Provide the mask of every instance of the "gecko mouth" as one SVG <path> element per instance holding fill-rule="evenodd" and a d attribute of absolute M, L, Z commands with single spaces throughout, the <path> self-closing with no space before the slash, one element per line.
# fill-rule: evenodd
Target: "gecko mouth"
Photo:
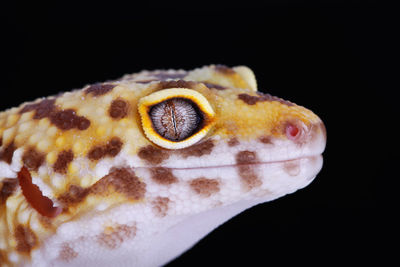
<path fill-rule="evenodd" d="M 247 160 L 249 161 L 244 160 L 240 161 L 235 164 L 210 165 L 206 166 L 186 167 L 163 166 L 160 167 L 165 168 L 173 170 L 189 170 L 204 169 L 223 168 L 227 168 L 245 166 L 261 166 L 266 165 L 264 166 L 273 165 L 286 164 L 299 162 L 303 160 L 307 160 L 314 161 L 320 159 L 318 158 L 322 158 L 322 154 L 315 154 L 311 155 L 308 155 L 291 158 L 282 160 L 266 161 L 255 161 Z M 144 168 L 150 168 L 148 167 L 137 167 L 137 169 Z"/>

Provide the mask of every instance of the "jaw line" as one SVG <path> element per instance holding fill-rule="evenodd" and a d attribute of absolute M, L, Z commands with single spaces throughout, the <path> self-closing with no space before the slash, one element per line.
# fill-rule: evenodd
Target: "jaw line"
<path fill-rule="evenodd" d="M 200 167 L 189 167 L 185 168 L 173 167 L 166 166 L 142 167 L 134 167 L 134 169 L 143 169 L 158 168 L 163 168 L 175 170 L 190 170 L 203 169 L 222 168 L 226 168 L 244 166 L 255 166 L 266 165 L 279 164 L 306 159 L 311 159 L 315 158 L 322 157 L 322 154 L 314 154 L 310 155 L 306 155 L 288 159 L 264 162 L 259 162 L 243 164 L 236 164 L 216 165 Z"/>

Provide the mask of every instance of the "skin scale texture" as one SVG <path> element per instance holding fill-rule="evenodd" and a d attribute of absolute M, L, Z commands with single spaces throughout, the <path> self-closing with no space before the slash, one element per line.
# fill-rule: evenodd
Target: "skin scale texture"
<path fill-rule="evenodd" d="M 326 135 L 323 123 L 314 113 L 291 102 L 258 92 L 253 72 L 244 66 L 231 68 L 218 65 L 212 65 L 190 71 L 178 70 L 145 71 L 125 76 L 118 80 L 89 85 L 81 89 L 26 103 L 0 113 L 0 266 L 108 266 L 115 263 L 124 266 L 160 266 L 178 256 L 223 222 L 250 207 L 291 193 L 309 184 L 322 167 L 322 153 L 325 147 Z M 141 113 L 147 103 L 161 101 L 169 94 L 179 94 L 180 88 L 192 98 L 189 102 L 200 115 L 205 106 L 211 110 L 188 139 L 176 146 L 156 135 Z M 176 130 L 180 116 L 173 116 L 173 122 Z M 175 102 L 168 102 L 168 113 Z M 164 143 L 170 144 L 168 148 L 163 147 Z"/>

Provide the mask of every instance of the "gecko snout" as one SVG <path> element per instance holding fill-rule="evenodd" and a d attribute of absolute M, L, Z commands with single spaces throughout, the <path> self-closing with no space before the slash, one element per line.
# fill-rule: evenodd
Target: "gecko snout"
<path fill-rule="evenodd" d="M 320 153 L 322 153 L 325 147 L 327 135 L 326 134 L 326 129 L 324 123 L 320 120 L 315 123 L 311 123 L 308 125 L 299 120 L 294 121 L 286 122 L 284 130 L 286 136 L 288 140 L 290 140 L 296 144 L 303 146 L 305 145 L 311 147 L 316 150 Z"/>

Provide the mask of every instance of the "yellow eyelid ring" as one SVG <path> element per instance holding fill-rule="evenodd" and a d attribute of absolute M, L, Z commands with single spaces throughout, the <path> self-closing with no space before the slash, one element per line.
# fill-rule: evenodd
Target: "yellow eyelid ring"
<path fill-rule="evenodd" d="M 206 98 L 201 94 L 194 90 L 183 88 L 170 88 L 159 91 L 153 93 L 140 99 L 138 106 L 138 110 L 140 115 L 143 130 L 146 136 L 150 141 L 159 146 L 168 149 L 179 149 L 187 147 L 196 143 L 202 139 L 207 134 L 214 124 L 215 120 L 215 112 Z"/>

